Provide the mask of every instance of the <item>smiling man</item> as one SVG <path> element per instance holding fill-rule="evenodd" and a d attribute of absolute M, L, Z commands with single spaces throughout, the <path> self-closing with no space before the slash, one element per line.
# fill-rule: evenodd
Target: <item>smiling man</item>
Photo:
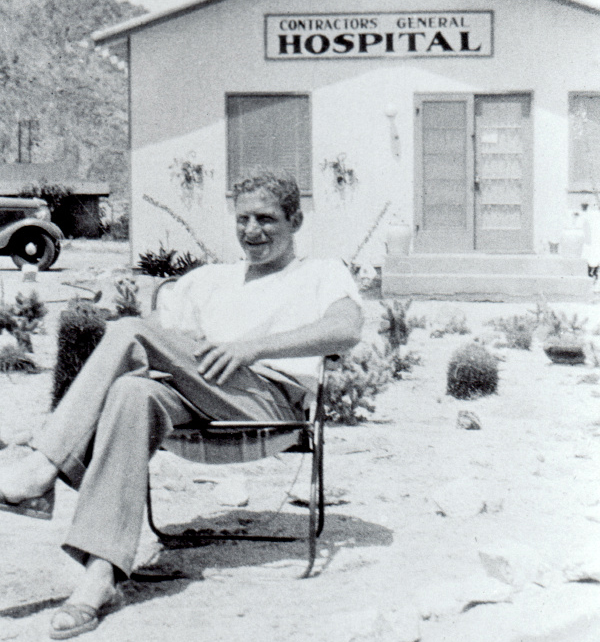
<path fill-rule="evenodd" d="M 293 239 L 302 224 L 299 189 L 293 177 L 264 171 L 239 182 L 234 189 L 237 237 L 247 259 L 234 265 L 207 265 L 193 270 L 178 281 L 153 319 L 128 318 L 109 323 L 104 337 L 44 426 L 35 434 L 28 454 L 0 470 L 0 509 L 34 517 L 51 518 L 54 498 L 54 484 L 57 477 L 79 491 L 77 509 L 63 549 L 86 567 L 85 573 L 67 602 L 53 616 L 49 637 L 64 640 L 97 628 L 99 609 L 114 599 L 117 581 L 130 575 L 143 523 L 149 459 L 173 426 L 191 420 L 188 400 L 208 418 L 238 420 L 293 420 L 301 417 L 307 400 L 315 390 L 320 356 L 349 349 L 360 340 L 362 317 L 360 299 L 354 281 L 340 261 L 297 259 Z M 171 373 L 173 390 L 148 377 L 151 369 Z"/>

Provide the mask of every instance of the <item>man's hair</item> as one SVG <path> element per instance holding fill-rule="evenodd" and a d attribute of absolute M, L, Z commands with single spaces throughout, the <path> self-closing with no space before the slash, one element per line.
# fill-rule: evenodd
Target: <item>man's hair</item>
<path fill-rule="evenodd" d="M 296 212 L 300 211 L 300 191 L 297 183 L 294 177 L 290 174 L 286 172 L 267 169 L 257 169 L 247 176 L 238 182 L 233 187 L 233 198 L 235 203 L 241 194 L 254 192 L 262 188 L 271 193 L 277 200 L 288 221 Z"/>

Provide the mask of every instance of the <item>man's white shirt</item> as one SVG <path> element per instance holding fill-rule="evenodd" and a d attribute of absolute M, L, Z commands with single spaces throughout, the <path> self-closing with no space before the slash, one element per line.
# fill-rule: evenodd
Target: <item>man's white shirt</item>
<path fill-rule="evenodd" d="M 159 319 L 162 327 L 178 329 L 213 342 L 249 341 L 269 335 L 293 330 L 321 319 L 329 307 L 338 300 L 348 297 L 362 307 L 358 289 L 348 270 L 341 261 L 330 259 L 295 259 L 281 271 L 245 283 L 247 263 L 205 265 L 184 275 L 160 302 Z M 291 377 L 312 392 L 315 388 L 320 360 L 316 357 L 292 358 L 263 360 L 252 366 L 258 371 L 266 367 Z"/>

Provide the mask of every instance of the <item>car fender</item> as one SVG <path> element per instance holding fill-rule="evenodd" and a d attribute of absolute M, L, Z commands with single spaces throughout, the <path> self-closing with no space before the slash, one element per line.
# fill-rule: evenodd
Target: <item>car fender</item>
<path fill-rule="evenodd" d="M 0 230 L 0 249 L 4 249 L 7 248 L 14 234 L 23 229 L 27 229 L 38 228 L 42 230 L 52 237 L 53 237 L 55 241 L 64 239 L 65 238 L 62 232 L 58 226 L 48 221 L 40 221 L 33 219 L 24 219 L 13 222 Z"/>

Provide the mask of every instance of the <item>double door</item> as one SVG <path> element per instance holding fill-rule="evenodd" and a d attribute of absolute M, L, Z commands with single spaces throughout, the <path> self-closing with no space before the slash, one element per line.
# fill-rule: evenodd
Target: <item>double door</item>
<path fill-rule="evenodd" d="M 415 231 L 415 251 L 443 253 L 481 252 L 486 253 L 526 253 L 532 251 L 532 170 L 531 95 L 523 93 L 494 95 L 417 95 L 415 108 L 416 128 L 415 186 L 416 204 Z"/>

